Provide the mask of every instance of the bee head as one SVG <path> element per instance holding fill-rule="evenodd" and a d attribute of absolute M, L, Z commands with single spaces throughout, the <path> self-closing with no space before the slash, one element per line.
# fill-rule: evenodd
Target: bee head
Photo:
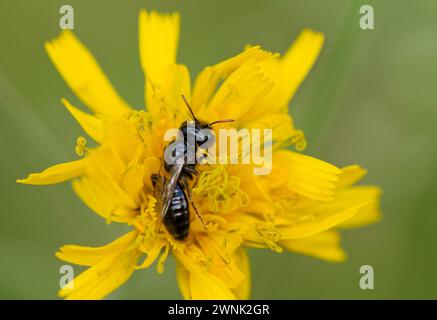
<path fill-rule="evenodd" d="M 234 122 L 234 119 L 227 119 L 217 120 L 210 123 L 205 123 L 198 120 L 195 116 L 185 96 L 182 94 L 181 96 L 193 118 L 192 120 L 184 121 L 179 128 L 182 132 L 185 139 L 189 134 L 193 134 L 196 138 L 196 145 L 206 147 L 210 146 L 214 143 L 215 139 L 214 135 L 212 131 L 212 126 L 216 124 L 221 123 Z M 205 134 L 205 131 L 199 132 L 204 129 L 209 129 Z"/>

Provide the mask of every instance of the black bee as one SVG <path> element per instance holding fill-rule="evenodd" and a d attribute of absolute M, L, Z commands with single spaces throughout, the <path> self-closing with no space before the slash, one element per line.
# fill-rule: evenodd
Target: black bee
<path fill-rule="evenodd" d="M 168 232 L 177 240 L 184 240 L 188 235 L 190 218 L 189 207 L 185 190 L 188 190 L 188 187 L 184 187 L 180 182 L 173 182 L 174 188 L 172 197 L 166 196 L 167 200 L 161 199 L 165 206 L 162 206 L 160 214 L 162 221 Z M 157 185 L 169 185 L 168 180 L 157 174 L 152 174 L 151 179 L 156 191 L 160 189 Z M 158 181 L 162 178 L 163 182 Z M 156 196 L 159 200 L 159 195 Z"/>
<path fill-rule="evenodd" d="M 173 146 L 171 154 L 175 160 L 174 163 L 169 164 L 164 160 L 163 166 L 168 175 L 168 179 L 158 174 L 152 174 L 151 178 L 154 189 L 155 198 L 159 200 L 160 214 L 161 220 L 169 233 L 177 240 L 185 240 L 189 233 L 190 215 L 189 202 L 204 225 L 203 220 L 197 210 L 192 201 L 189 183 L 198 172 L 195 168 L 196 162 L 189 161 L 188 140 L 196 141 L 193 147 L 195 156 L 199 147 L 206 147 L 214 143 L 212 135 L 206 136 L 200 134 L 200 130 L 205 129 L 210 129 L 215 123 L 231 122 L 235 121 L 228 119 L 215 121 L 211 123 L 207 124 L 200 121 L 196 118 L 184 95 L 181 96 L 194 119 L 183 122 L 180 127 L 181 137 L 172 142 Z M 163 153 L 169 152 L 168 145 Z"/>

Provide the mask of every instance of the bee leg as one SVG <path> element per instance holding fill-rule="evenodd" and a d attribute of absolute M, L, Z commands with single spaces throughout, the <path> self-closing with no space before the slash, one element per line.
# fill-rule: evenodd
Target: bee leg
<path fill-rule="evenodd" d="M 193 188 L 195 188 L 196 187 L 199 180 L 199 176 L 197 175 L 192 187 Z"/>
<path fill-rule="evenodd" d="M 199 218 L 200 219 L 205 230 L 207 230 L 206 225 L 203 219 L 197 209 L 193 201 L 192 200 L 192 196 L 191 189 L 186 178 L 182 178 L 181 181 L 185 190 L 186 190 L 187 196 L 187 197 L 189 201 L 196 213 Z"/>
<path fill-rule="evenodd" d="M 188 174 L 192 176 L 190 177 L 196 177 L 196 179 L 193 185 L 193 188 L 195 188 L 197 184 L 199 175 L 199 172 L 194 168 L 190 167 L 186 167 L 185 169 Z"/>
<path fill-rule="evenodd" d="M 198 176 L 199 174 L 199 173 L 196 169 L 192 167 L 186 166 L 184 169 L 186 173 L 187 173 L 192 176 Z"/>
<path fill-rule="evenodd" d="M 199 172 L 194 168 L 190 167 L 186 167 L 185 169 L 188 175 L 189 174 L 191 177 L 190 179 L 191 181 L 192 177 L 197 177 L 196 178 L 194 185 L 193 183 L 193 188 L 195 188 L 197 184 L 199 175 Z"/>

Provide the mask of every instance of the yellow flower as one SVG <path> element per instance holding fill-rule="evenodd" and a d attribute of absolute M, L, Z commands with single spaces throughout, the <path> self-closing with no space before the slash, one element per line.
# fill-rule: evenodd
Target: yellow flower
<path fill-rule="evenodd" d="M 179 14 L 162 15 L 154 12 L 141 11 L 139 18 L 139 42 L 141 65 L 145 75 L 145 102 L 147 110 L 134 110 L 116 92 L 91 54 L 71 31 L 66 31 L 45 45 L 48 54 L 65 81 L 92 113 L 84 112 L 62 99 L 64 105 L 88 135 L 97 143 L 97 147 L 87 147 L 85 138 L 78 137 L 76 151 L 81 159 L 54 166 L 17 182 L 36 185 L 53 184 L 72 179 L 74 191 L 89 207 L 107 221 L 128 224 L 132 231 L 103 247 L 63 246 L 55 255 L 66 262 L 90 267 L 74 279 L 74 288 L 61 288 L 60 296 L 72 299 L 101 299 L 126 282 L 134 270 L 148 267 L 156 262 L 158 272 L 163 272 L 166 258 L 172 253 L 177 262 L 177 278 L 183 298 L 191 299 L 248 299 L 250 292 L 250 270 L 246 248 L 269 248 L 277 252 L 288 250 L 335 262 L 344 261 L 345 253 L 340 246 L 339 229 L 361 226 L 379 220 L 379 188 L 371 186 L 352 186 L 365 174 L 365 170 L 356 165 L 340 169 L 333 165 L 285 148 L 293 145 L 300 152 L 306 144 L 302 131 L 296 129 L 288 112 L 289 102 L 315 61 L 323 44 L 323 34 L 305 29 L 283 57 L 262 50 L 258 47 L 248 47 L 239 55 L 204 69 L 196 79 L 192 88 L 188 70 L 184 65 L 176 63 L 179 29 Z M 269 175 L 254 175 L 252 165 L 204 165 L 193 191 L 194 200 L 206 224 L 206 229 L 193 213 L 187 241 L 176 242 L 161 224 L 155 208 L 156 202 L 150 177 L 159 171 L 165 145 L 163 135 L 166 129 L 177 127 L 189 117 L 180 95 L 186 96 L 197 116 L 206 121 L 229 118 L 236 119 L 235 128 L 273 128 L 273 168 Z"/>

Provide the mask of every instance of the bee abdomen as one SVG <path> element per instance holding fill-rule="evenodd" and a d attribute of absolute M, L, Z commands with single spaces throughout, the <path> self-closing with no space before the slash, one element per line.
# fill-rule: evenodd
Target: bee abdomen
<path fill-rule="evenodd" d="M 167 214 L 164 219 L 164 223 L 167 229 L 172 236 L 177 240 L 183 240 L 187 237 L 189 230 L 189 211 L 187 199 L 185 194 L 182 188 L 178 185 L 177 185 Z"/>

